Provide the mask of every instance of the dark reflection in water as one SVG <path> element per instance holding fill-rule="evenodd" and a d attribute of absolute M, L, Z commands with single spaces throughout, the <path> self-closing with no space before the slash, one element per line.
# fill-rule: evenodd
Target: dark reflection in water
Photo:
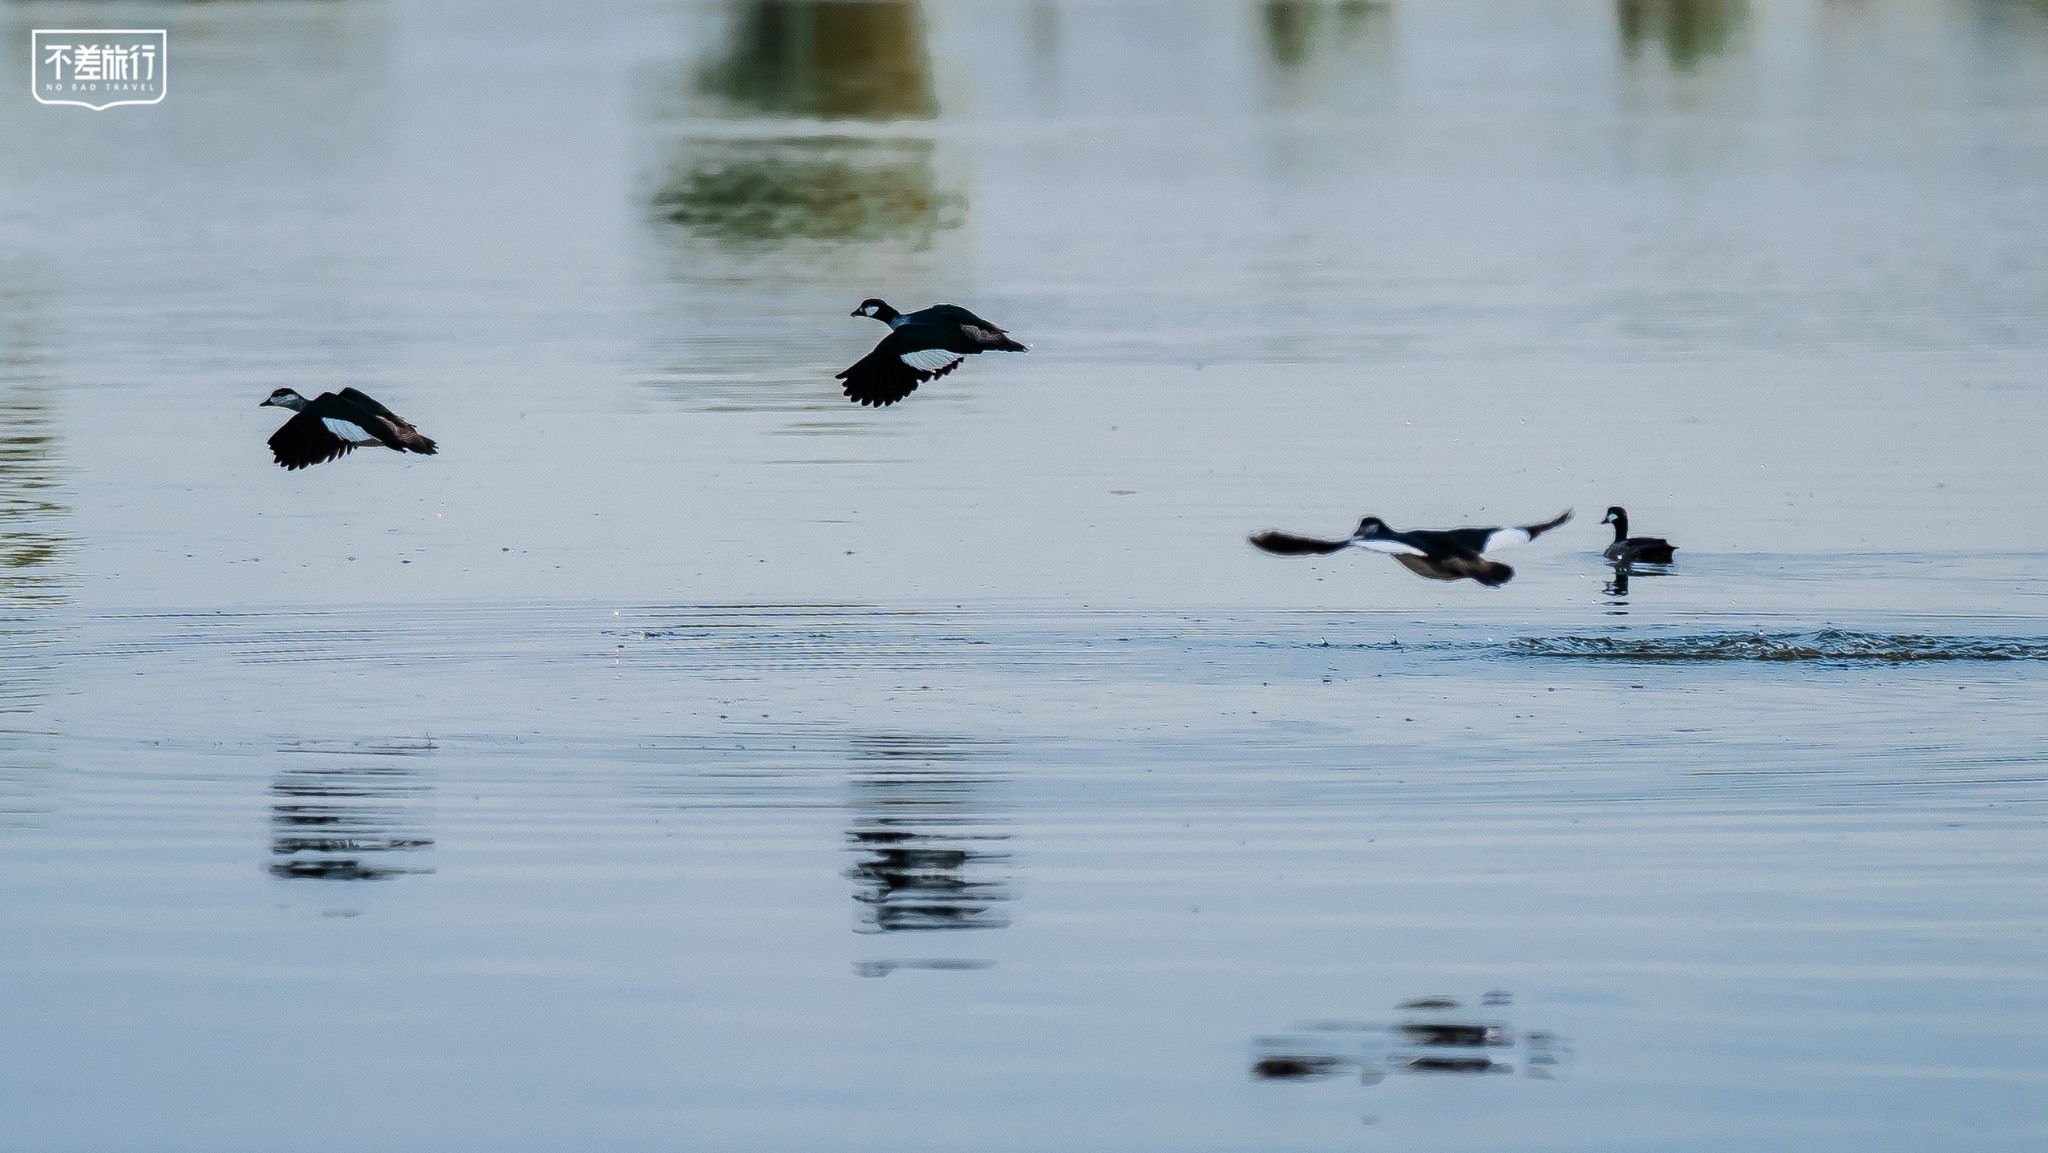
<path fill-rule="evenodd" d="M 1603 593 L 1608 599 L 1607 604 L 1624 609 L 1629 603 L 1632 581 L 1639 579 L 1654 579 L 1670 575 L 1670 566 L 1654 564 L 1638 564 L 1627 562 L 1612 562 L 1610 578 L 1603 586 Z M 1611 615 L 1627 615 L 1623 613 Z"/>
<path fill-rule="evenodd" d="M 32 296 L 18 286 L 0 285 L 0 828 L 23 824 L 48 807 L 44 798 L 55 766 L 46 723 L 38 720 L 55 662 L 48 612 L 65 600 L 61 563 L 71 544 L 62 524 L 70 513 L 60 499 L 61 441 L 56 437 L 44 346 L 36 337 Z"/>
<path fill-rule="evenodd" d="M 1975 18 L 1976 28 L 1986 43 L 2001 49 L 2011 49 L 2021 36 L 2031 38 L 2033 43 L 2027 47 L 2037 50 L 2048 46 L 2048 0 L 1975 0 L 1969 7 Z"/>
<path fill-rule="evenodd" d="M 1624 562 L 1619 562 L 1612 565 L 1611 579 L 1603 586 L 1603 593 L 1610 599 L 1608 603 L 1617 607 L 1626 607 L 1630 593 L 1630 580 L 1633 573 L 1630 565 Z"/>
<path fill-rule="evenodd" d="M 976 971 L 994 967 L 994 961 L 973 959 L 937 958 L 903 958 L 855 962 L 854 969 L 856 975 L 874 978 L 885 977 L 896 971 L 909 970 L 942 971 Z"/>
<path fill-rule="evenodd" d="M 9 605 L 48 600 L 55 596 L 58 578 L 55 565 L 68 543 L 59 525 L 69 511 L 58 501 L 60 446 L 54 431 L 43 353 L 28 331 L 27 301 L 19 294 L 0 290 L 0 594 Z"/>
<path fill-rule="evenodd" d="M 1273 61 L 1284 70 L 1297 70 L 1310 62 L 1321 51 L 1343 47 L 1370 36 L 1381 39 L 1391 30 L 1392 10 L 1389 4 L 1370 0 L 1269 0 L 1261 10 L 1266 47 Z"/>
<path fill-rule="evenodd" d="M 756 0 L 735 6 L 731 41 L 725 55 L 699 69 L 699 90 L 728 102 L 738 110 L 781 117 L 866 120 L 933 119 L 938 111 L 921 5 L 897 0 Z"/>
<path fill-rule="evenodd" d="M 965 196 L 939 189 L 931 140 L 850 140 L 837 137 L 761 140 L 693 140 L 654 200 L 659 215 L 699 236 L 727 242 L 771 242 L 795 238 L 835 242 L 865 242 L 899 238 L 923 248 L 936 232 L 962 224 Z"/>
<path fill-rule="evenodd" d="M 994 824 L 990 794 L 1000 782 L 998 774 L 969 766 L 982 746 L 944 739 L 876 736 L 856 742 L 847 843 L 857 860 L 846 872 L 860 908 L 858 931 L 868 933 L 1001 929 L 1010 923 L 1002 907 L 1012 899 L 1006 874 L 1009 855 L 998 848 L 1010 835 Z M 932 967 L 930 962 L 868 962 L 872 965 Z"/>
<path fill-rule="evenodd" d="M 1540 1030 L 1518 1031 L 1504 1019 L 1460 1016 L 1461 1001 L 1447 997 L 1430 997 L 1403 1003 L 1404 1017 L 1390 1022 L 1322 1021 L 1306 1023 L 1290 1033 L 1257 1038 L 1251 1074 L 1264 1080 L 1306 1080 L 1356 1072 L 1363 1084 L 1377 1084 L 1391 1074 L 1515 1074 L 1541 1079 L 1554 1079 L 1570 1049 L 1555 1034 Z M 1512 1001 L 1507 993 L 1495 990 L 1482 997 L 1481 1007 L 1502 1009 Z"/>
<path fill-rule="evenodd" d="M 1747 18 L 1747 0 L 1616 0 L 1616 19 L 1622 48 L 1631 59 L 1659 46 L 1672 66 L 1680 70 L 1689 70 L 1708 58 L 1725 53 Z"/>
<path fill-rule="evenodd" d="M 964 195 L 941 189 L 930 138 L 780 133 L 772 129 L 730 135 L 693 135 L 683 140 L 653 201 L 658 215 L 698 236 L 725 242 L 775 242 L 794 239 L 847 243 L 898 239 L 923 248 L 937 231 L 958 226 L 964 218 Z M 695 116 L 887 122 L 932 120 L 938 113 L 922 13 L 916 4 L 770 1 L 740 5 L 730 21 L 730 41 L 718 58 L 697 68 L 695 87 L 712 105 Z"/>
<path fill-rule="evenodd" d="M 434 869 L 416 856 L 435 842 L 422 833 L 414 809 L 430 788 L 396 759 L 423 753 L 425 748 L 397 747 L 352 750 L 347 759 L 319 767 L 286 769 L 272 782 L 272 828 L 270 873 L 281 878 L 344 881 L 381 880 L 405 874 L 433 873 Z"/>

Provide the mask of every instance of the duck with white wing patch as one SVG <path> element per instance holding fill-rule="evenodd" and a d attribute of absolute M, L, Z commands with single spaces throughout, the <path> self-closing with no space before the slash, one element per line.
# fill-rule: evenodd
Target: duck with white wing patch
<path fill-rule="evenodd" d="M 338 393 L 324 393 L 310 401 L 289 387 L 279 388 L 258 405 L 286 408 L 296 414 L 274 433 L 268 441 L 278 465 L 292 471 L 337 458 L 360 446 L 381 445 L 397 451 L 431 455 L 437 452 L 436 443 L 373 398 L 350 386 Z"/>
<path fill-rule="evenodd" d="M 1489 587 L 1497 587 L 1511 580 L 1515 572 L 1509 565 L 1484 558 L 1483 552 L 1528 541 L 1569 521 L 1573 513 L 1567 510 L 1549 521 L 1521 526 L 1426 530 L 1394 530 L 1376 515 L 1363 518 L 1352 538 L 1334 541 L 1269 531 L 1249 537 L 1250 543 L 1264 551 L 1281 555 L 1330 554 L 1352 546 L 1389 554 L 1411 571 L 1430 579 L 1450 581 L 1469 578 Z"/>
<path fill-rule="evenodd" d="M 850 315 L 871 317 L 888 325 L 892 330 L 868 355 L 836 376 L 845 382 L 844 395 L 862 406 L 884 406 L 896 403 L 925 382 L 948 374 L 968 356 L 986 351 L 1025 351 L 1029 347 L 1009 337 L 1003 329 L 958 305 L 940 304 L 904 315 L 879 298 L 869 298 Z"/>

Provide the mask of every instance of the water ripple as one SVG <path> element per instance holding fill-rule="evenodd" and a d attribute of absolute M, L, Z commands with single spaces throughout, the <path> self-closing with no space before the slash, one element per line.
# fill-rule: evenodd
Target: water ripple
<path fill-rule="evenodd" d="M 1518 638 L 1507 643 L 1509 653 L 1531 657 L 1636 661 L 1749 661 L 1896 664 L 1933 661 L 2048 661 L 2048 641 L 2037 638 L 1884 634 L 1829 628 L 1815 630 L 1791 632 L 1737 632 L 1671 636 L 1602 635 Z"/>

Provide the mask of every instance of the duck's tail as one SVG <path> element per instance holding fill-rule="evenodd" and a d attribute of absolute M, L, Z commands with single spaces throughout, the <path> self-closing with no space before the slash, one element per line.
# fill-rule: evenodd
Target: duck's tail
<path fill-rule="evenodd" d="M 1280 555 L 1322 555 L 1337 552 L 1349 546 L 1350 540 L 1334 541 L 1304 537 L 1276 531 L 1268 531 L 1248 537 L 1250 543 L 1261 550 Z"/>

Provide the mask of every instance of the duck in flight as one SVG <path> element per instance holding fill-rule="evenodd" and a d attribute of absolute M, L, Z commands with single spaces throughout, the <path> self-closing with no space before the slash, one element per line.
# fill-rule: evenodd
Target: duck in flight
<path fill-rule="evenodd" d="M 1331 541 L 1272 531 L 1250 536 L 1250 543 L 1265 551 L 1281 555 L 1330 554 L 1348 547 L 1357 547 L 1390 554 L 1411 571 L 1427 578 L 1448 581 L 1469 578 L 1489 587 L 1497 587 L 1511 580 L 1515 571 L 1507 564 L 1486 559 L 1482 554 L 1495 549 L 1527 542 L 1569 520 L 1573 514 L 1568 509 L 1550 521 L 1522 526 L 1396 531 L 1375 515 L 1364 518 L 1350 539 Z"/>
<path fill-rule="evenodd" d="M 862 406 L 886 406 L 901 400 L 925 382 L 948 374 L 969 355 L 987 351 L 1025 351 L 1029 347 L 1009 337 L 1002 329 L 959 305 L 941 304 L 903 315 L 881 299 L 869 298 L 850 315 L 871 317 L 888 325 L 892 331 L 868 355 L 836 376 L 845 382 L 844 395 Z"/>
<path fill-rule="evenodd" d="M 349 386 L 338 393 L 323 393 L 310 402 L 291 388 L 279 388 L 258 405 L 282 407 L 295 413 L 267 441 L 278 464 L 291 471 L 338 458 L 359 446 L 381 444 L 392 449 L 431 455 L 437 452 L 436 443 L 418 432 L 415 427 L 363 392 Z"/>
<path fill-rule="evenodd" d="M 1628 514 L 1622 506 L 1613 506 L 1608 509 L 1602 523 L 1614 525 L 1615 535 L 1613 543 L 1603 552 L 1605 558 L 1618 564 L 1642 563 L 1668 564 L 1673 562 L 1676 547 L 1663 538 L 1628 536 Z"/>

